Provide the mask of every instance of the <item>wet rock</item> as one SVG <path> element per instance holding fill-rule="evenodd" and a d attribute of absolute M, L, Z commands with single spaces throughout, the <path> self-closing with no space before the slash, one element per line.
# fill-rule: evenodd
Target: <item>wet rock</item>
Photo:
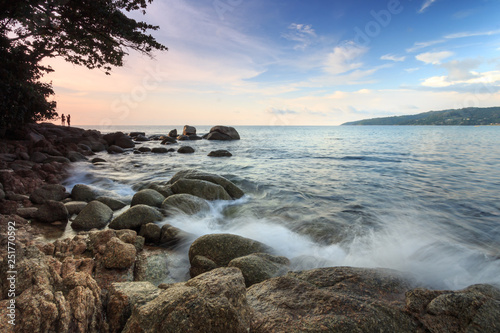
<path fill-rule="evenodd" d="M 185 125 L 183 129 L 183 135 L 189 136 L 192 135 L 196 135 L 196 128 L 192 126 L 186 125 Z"/>
<path fill-rule="evenodd" d="M 227 179 L 221 176 L 205 172 L 192 169 L 188 169 L 177 172 L 168 183 L 172 184 L 181 179 L 195 179 L 208 181 L 215 184 L 222 186 L 226 191 L 233 199 L 237 199 L 241 198 L 244 194 L 242 190 L 233 183 Z"/>
<path fill-rule="evenodd" d="M 103 258 L 104 267 L 110 269 L 124 269 L 128 268 L 134 264 L 136 255 L 136 249 L 134 245 L 126 243 L 114 236 L 106 245 L 106 247 Z"/>
<path fill-rule="evenodd" d="M 215 270 L 183 283 L 173 284 L 153 300 L 142 306 L 135 308 L 122 333 L 143 332 L 177 332 L 181 333 L 200 332 L 249 332 L 252 318 L 252 309 L 248 306 L 245 296 L 245 289 L 244 280 L 239 270 L 235 268 L 224 268 Z"/>
<path fill-rule="evenodd" d="M 85 207 L 87 204 L 87 202 L 81 201 L 73 201 L 65 203 L 65 205 L 68 211 L 69 216 L 71 216 L 75 214 L 79 214 Z"/>
<path fill-rule="evenodd" d="M 286 274 L 289 270 L 290 262 L 288 258 L 276 256 L 264 253 L 257 253 L 233 259 L 229 262 L 228 267 L 236 267 L 240 269 L 245 279 L 246 286 L 249 287 L 254 284 L 259 283 L 268 279 Z"/>
<path fill-rule="evenodd" d="M 124 208 L 126 205 L 126 203 L 114 198 L 103 196 L 101 196 L 96 199 L 96 200 L 101 202 L 106 205 L 114 211 Z"/>
<path fill-rule="evenodd" d="M 30 160 L 36 163 L 42 163 L 48 158 L 47 155 L 41 152 L 36 151 L 32 153 L 30 157 Z"/>
<path fill-rule="evenodd" d="M 187 141 L 189 140 L 189 136 L 184 135 L 180 135 L 175 138 L 179 141 Z"/>
<path fill-rule="evenodd" d="M 114 219 L 112 221 L 109 225 L 110 228 L 115 229 L 130 229 L 139 230 L 142 225 L 148 223 L 160 221 L 163 219 L 163 215 L 155 208 L 145 205 L 136 205 L 127 210 L 123 213 Z"/>
<path fill-rule="evenodd" d="M 160 207 L 165 199 L 165 198 L 162 194 L 155 190 L 151 189 L 144 189 L 134 194 L 133 198 L 132 199 L 131 206 L 134 206 L 140 204 L 146 205 L 154 207 Z"/>
<path fill-rule="evenodd" d="M 163 145 L 169 144 L 173 144 L 177 143 L 177 139 L 176 141 L 175 137 L 170 137 L 171 136 L 167 137 L 164 137 L 164 138 L 161 143 Z"/>
<path fill-rule="evenodd" d="M 134 278 L 135 281 L 148 281 L 157 285 L 168 280 L 169 278 L 169 264 L 168 262 L 170 254 L 168 249 L 154 247 L 156 248 L 149 248 L 144 250 L 138 254 L 135 265 Z"/>
<path fill-rule="evenodd" d="M 166 224 L 161 227 L 161 234 L 159 244 L 164 247 L 174 247 L 180 244 L 186 243 L 195 238 L 195 236 L 180 229 L 172 226 L 168 224 Z"/>
<path fill-rule="evenodd" d="M 35 218 L 41 222 L 48 223 L 57 222 L 55 221 L 67 222 L 69 214 L 65 206 L 62 202 L 54 201 L 47 201 L 39 207 Z"/>
<path fill-rule="evenodd" d="M 141 137 L 141 136 L 143 137 L 147 134 L 144 132 L 130 132 L 128 135 L 133 138 L 135 139 L 137 137 Z"/>
<path fill-rule="evenodd" d="M 168 134 L 168 137 L 174 138 L 178 136 L 177 129 L 175 129 L 171 130 Z"/>
<path fill-rule="evenodd" d="M 72 162 L 67 158 L 62 156 L 50 156 L 49 154 L 48 158 L 42 163 L 49 163 L 56 162 L 64 164 L 68 164 Z"/>
<path fill-rule="evenodd" d="M 78 230 L 89 230 L 95 228 L 100 229 L 106 226 L 110 222 L 113 215 L 113 211 L 106 205 L 100 202 L 95 200 L 88 203 L 78 215 L 75 219 L 71 225 L 72 228 Z"/>
<path fill-rule="evenodd" d="M 124 282 L 120 283 L 112 283 L 109 292 L 109 300 L 107 306 L 107 315 L 109 323 L 109 333 L 118 333 L 122 331 L 127 321 L 131 315 L 133 308 L 141 306 L 154 299 L 160 294 L 160 290 L 156 286 L 149 282 Z"/>
<path fill-rule="evenodd" d="M 137 136 L 132 138 L 136 141 L 139 142 L 146 142 L 151 140 L 146 137 L 144 136 L 146 135 L 139 135 Z"/>
<path fill-rule="evenodd" d="M 104 159 L 100 158 L 95 158 L 91 160 L 91 163 L 95 164 L 98 163 L 103 163 L 108 162 Z"/>
<path fill-rule="evenodd" d="M 206 271 L 203 265 L 198 264 L 204 261 L 203 256 L 216 264 L 217 267 L 223 267 L 228 265 L 231 260 L 255 253 L 269 253 L 273 250 L 266 245 L 257 241 L 240 236 L 231 234 L 209 234 L 196 239 L 192 244 L 189 250 L 189 258 L 191 265 L 190 273 L 192 277 L 196 276 Z"/>
<path fill-rule="evenodd" d="M 158 244 L 160 240 L 161 234 L 161 227 L 154 223 L 149 223 L 142 225 L 140 230 L 139 235 L 145 238 L 146 243 Z"/>
<path fill-rule="evenodd" d="M 138 150 L 139 152 L 144 153 L 151 152 L 151 148 L 147 147 L 139 147 Z"/>
<path fill-rule="evenodd" d="M 180 147 L 177 151 L 178 153 L 187 154 L 194 153 L 195 151 L 192 147 L 188 146 L 184 146 Z"/>
<path fill-rule="evenodd" d="M 121 154 L 125 152 L 126 151 L 122 148 L 116 145 L 112 145 L 108 147 L 107 152 L 111 154 Z"/>
<path fill-rule="evenodd" d="M 71 196 L 74 201 L 82 201 L 89 202 L 95 200 L 97 196 L 96 192 L 89 186 L 88 185 L 80 184 L 76 184 L 73 188 L 71 192 Z"/>
<path fill-rule="evenodd" d="M 172 184 L 172 191 L 176 194 L 190 194 L 201 198 L 207 200 L 232 200 L 231 196 L 227 193 L 223 187 L 217 184 L 211 183 L 212 182 L 196 179 L 183 179 L 179 179 L 179 180 Z"/>
<path fill-rule="evenodd" d="M 69 151 L 66 157 L 72 162 L 86 161 L 89 159 L 86 157 L 82 154 L 78 152 L 74 151 Z"/>
<path fill-rule="evenodd" d="M 221 126 L 215 126 L 210 129 L 210 131 L 206 137 L 206 139 L 211 140 L 239 140 L 240 136 L 238 132 L 233 127 Z"/>
<path fill-rule="evenodd" d="M 163 147 L 155 147 L 151 149 L 151 152 L 157 154 L 163 154 L 168 153 L 168 149 L 167 149 Z"/>
<path fill-rule="evenodd" d="M 174 194 L 172 190 L 171 189 L 171 185 L 169 184 L 155 183 L 151 183 L 147 185 L 146 184 L 145 189 L 152 189 L 162 194 L 165 198 L 170 196 Z"/>
<path fill-rule="evenodd" d="M 212 151 L 206 156 L 215 157 L 231 157 L 232 155 L 229 151 L 225 150 L 215 150 L 217 151 Z"/>
<path fill-rule="evenodd" d="M 33 203 L 38 204 L 42 204 L 45 202 L 50 200 L 55 201 L 62 201 L 70 195 L 66 192 L 66 188 L 64 186 L 57 184 L 47 184 L 37 189 L 30 195 L 30 199 Z"/>
<path fill-rule="evenodd" d="M 176 194 L 168 197 L 162 202 L 161 207 L 166 210 L 171 212 L 180 211 L 188 215 L 192 215 L 196 214 L 201 211 L 207 211 L 211 208 L 206 201 L 196 196 L 189 194 Z"/>
<path fill-rule="evenodd" d="M 189 140 L 195 141 L 198 140 L 202 140 L 202 137 L 195 135 L 189 135 Z"/>
<path fill-rule="evenodd" d="M 37 217 L 38 208 L 34 207 L 25 207 L 21 208 L 18 208 L 16 214 L 26 219 L 33 219 Z"/>
<path fill-rule="evenodd" d="M 135 144 L 133 140 L 128 136 L 125 136 L 125 135 L 116 139 L 115 144 L 117 146 L 126 149 L 135 147 Z"/>

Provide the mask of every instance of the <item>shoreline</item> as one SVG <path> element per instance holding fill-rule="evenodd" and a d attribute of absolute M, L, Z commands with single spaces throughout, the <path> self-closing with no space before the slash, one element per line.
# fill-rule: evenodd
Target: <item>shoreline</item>
<path fill-rule="evenodd" d="M 453 328 L 460 330 L 473 327 L 492 332 L 499 331 L 495 319 L 500 310 L 500 290 L 488 285 L 480 285 L 460 291 L 440 291 L 417 288 L 406 276 L 393 270 L 343 267 L 327 268 L 298 272 L 287 272 L 287 258 L 274 256 L 265 244 L 256 244 L 252 240 L 235 238 L 191 240 L 183 231 L 173 227 L 155 228 L 155 204 L 147 204 L 151 198 L 141 199 L 143 212 L 151 213 L 154 219 L 132 230 L 128 228 L 80 231 L 76 236 L 47 243 L 36 238 L 47 231 L 28 221 L 43 216 L 33 210 L 48 204 L 41 199 L 53 195 L 58 203 L 48 207 L 51 216 L 59 207 L 69 215 L 67 204 L 73 202 L 86 202 L 73 211 L 79 213 L 94 200 L 84 200 L 75 193 L 68 194 L 59 187 L 72 160 L 81 161 L 91 158 L 92 152 L 108 150 L 112 146 L 131 150 L 135 145 L 132 139 L 123 135 L 108 138 L 96 131 L 51 125 L 33 125 L 23 141 L 2 141 L 0 181 L 6 196 L 1 198 L 2 227 L 0 252 L 3 259 L 1 263 L 2 295 L 0 316 L 9 318 L 8 304 L 14 299 L 17 327 L 39 332 L 43 326 L 58 332 L 139 332 L 174 331 L 175 326 L 186 332 L 196 332 L 209 322 L 214 331 L 242 331 L 262 332 L 302 330 L 350 329 L 393 331 L 436 331 Z M 165 275 L 166 258 L 176 248 L 146 245 L 159 243 L 162 235 L 176 246 L 186 240 L 197 244 L 198 249 L 190 250 L 191 280 L 173 285 L 159 283 Z M 9 222 L 15 222 L 15 263 L 18 273 L 15 297 L 9 297 L 7 261 L 9 236 Z M 170 184 L 151 184 L 149 194 L 161 193 L 164 202 L 176 181 L 187 179 L 186 184 L 205 175 L 199 175 L 194 179 L 176 175 Z M 235 249 L 250 248 L 249 252 L 234 254 L 230 261 L 217 259 L 234 245 Z M 261 276 L 263 266 L 272 270 L 252 284 L 248 276 Z M 156 316 L 166 317 L 178 312 L 177 321 L 162 322 Z M 165 307 L 164 301 L 176 299 L 177 307 Z M 36 190 L 46 187 L 39 200 L 33 197 Z M 56 223 L 60 228 L 66 221 L 53 220 L 45 223 Z M 224 182 L 219 175 L 211 175 L 213 181 Z M 36 307 L 42 309 L 36 314 L 27 314 Z M 220 252 L 213 253 L 220 244 L 225 244 Z M 207 195 L 214 193 L 216 187 L 210 187 Z M 194 189 L 207 184 L 198 181 Z M 465 300 L 463 304 L 457 306 L 457 300 Z M 210 305 L 215 312 L 205 310 Z M 209 290 L 216 285 L 217 291 Z M 87 314 L 79 317 L 82 310 Z M 138 132 L 137 138 L 145 136 Z M 21 213 L 25 218 L 14 215 Z"/>

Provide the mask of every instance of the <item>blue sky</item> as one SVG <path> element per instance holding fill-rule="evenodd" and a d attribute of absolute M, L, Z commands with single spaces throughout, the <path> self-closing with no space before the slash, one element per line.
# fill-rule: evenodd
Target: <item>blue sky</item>
<path fill-rule="evenodd" d="M 500 106 L 500 0 L 459 1 L 443 0 L 336 1 L 262 0 L 156 0 L 149 8 L 146 16 L 133 16 L 161 26 L 153 35 L 170 49 L 152 59 L 132 53 L 125 61 L 125 67 L 115 69 L 111 76 L 60 62 L 53 63 L 56 72 L 48 76 L 55 86 L 60 113 L 71 113 L 74 124 L 147 124 L 308 125 L 337 125 L 347 121 L 383 116 L 410 114 L 432 110 L 467 107 Z"/>

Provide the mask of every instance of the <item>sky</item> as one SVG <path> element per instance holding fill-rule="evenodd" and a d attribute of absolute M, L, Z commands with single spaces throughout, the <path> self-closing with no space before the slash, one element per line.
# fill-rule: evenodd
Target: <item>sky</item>
<path fill-rule="evenodd" d="M 56 71 L 44 77 L 54 85 L 59 114 L 71 114 L 72 125 L 242 125 L 339 125 L 348 121 L 455 108 L 500 106 L 500 0 L 352 0 L 348 1 L 328 0 L 155 0 L 148 8 L 146 16 L 135 12 L 133 18 L 161 26 L 151 34 L 170 50 L 166 52 L 155 52 L 153 59 L 131 51 L 122 67 L 114 69 L 109 77 L 100 70 L 90 70 L 70 64 L 58 59 L 47 61 Z"/>

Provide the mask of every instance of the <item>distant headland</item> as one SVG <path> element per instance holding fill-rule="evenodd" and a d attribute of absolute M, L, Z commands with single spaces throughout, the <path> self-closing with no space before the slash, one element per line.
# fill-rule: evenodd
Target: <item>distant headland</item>
<path fill-rule="evenodd" d="M 450 125 L 454 126 L 495 125 L 500 125 L 500 107 L 478 108 L 472 108 L 455 109 L 436 111 L 432 111 L 421 113 L 415 115 L 397 116 L 368 119 L 345 123 L 341 125 Z"/>

